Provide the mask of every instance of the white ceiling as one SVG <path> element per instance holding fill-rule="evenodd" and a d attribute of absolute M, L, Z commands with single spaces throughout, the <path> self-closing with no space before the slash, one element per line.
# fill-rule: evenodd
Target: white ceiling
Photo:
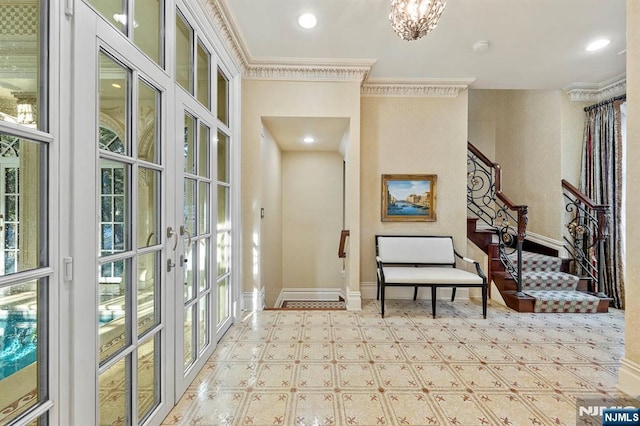
<path fill-rule="evenodd" d="M 409 42 L 401 40 L 391 29 L 388 19 L 390 0 L 223 0 L 252 60 L 278 62 L 307 60 L 311 63 L 328 60 L 348 63 L 354 60 L 376 60 L 368 81 L 404 82 L 438 80 L 475 79 L 470 88 L 497 89 L 561 89 L 575 83 L 597 84 L 609 81 L 625 74 L 626 60 L 624 52 L 626 48 L 626 0 L 449 0 L 437 28 L 420 40 Z M 305 30 L 298 26 L 297 17 L 304 12 L 312 12 L 318 16 L 318 26 L 312 30 Z M 589 53 L 584 50 L 588 43 L 602 36 L 611 39 L 611 44 L 602 51 Z M 490 41 L 489 50 L 474 54 L 473 45 L 482 40 Z"/>
<path fill-rule="evenodd" d="M 263 123 L 274 138 L 282 151 L 332 151 L 339 152 L 343 137 L 349 128 L 349 118 L 307 117 L 262 117 Z M 304 137 L 309 136 L 314 138 L 315 142 L 308 144 L 303 142 Z"/>
<path fill-rule="evenodd" d="M 477 89 L 563 89 L 575 84 L 586 85 L 601 85 L 624 76 L 626 65 L 626 0 L 449 0 L 437 28 L 420 40 L 409 42 L 400 39 L 392 30 L 388 19 L 390 0 L 221 0 L 251 62 L 277 64 L 351 64 L 373 63 L 368 82 L 405 83 L 454 82 L 458 80 L 474 81 L 469 87 Z M 338 151 L 342 136 L 349 126 L 348 120 L 336 118 L 264 117 L 263 121 L 283 151 Z M 312 30 L 305 30 L 298 26 L 297 19 L 304 12 L 312 12 L 318 17 L 318 26 Z M 611 40 L 609 47 L 597 52 L 588 52 L 584 49 L 592 40 L 605 37 Z M 489 41 L 489 49 L 481 53 L 475 53 L 472 46 L 482 40 Z M 300 141 L 309 133 L 317 139 L 317 143 L 306 145 Z"/>

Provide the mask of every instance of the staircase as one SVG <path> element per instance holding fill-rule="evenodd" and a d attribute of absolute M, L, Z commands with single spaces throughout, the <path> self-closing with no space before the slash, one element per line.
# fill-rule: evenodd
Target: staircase
<path fill-rule="evenodd" d="M 561 259 L 556 250 L 526 240 L 527 206 L 514 204 L 502 193 L 500 166 L 490 161 L 473 145 L 469 143 L 467 204 L 470 215 L 467 224 L 467 237 L 490 256 L 487 274 L 488 281 L 495 284 L 507 306 L 519 312 L 556 313 L 586 313 L 607 312 L 611 299 L 603 294 L 596 265 L 594 270 L 589 253 L 606 234 L 606 219 L 599 221 L 600 214 L 583 213 L 585 206 L 591 209 L 608 206 L 587 206 L 580 194 L 575 193 L 576 189 L 563 181 L 563 190 L 570 189 L 566 212 L 573 212 L 572 221 L 566 226 L 570 231 L 579 227 L 573 223 L 579 224 L 580 234 L 572 233 L 572 240 L 564 238 L 572 259 Z M 586 271 L 585 276 L 573 275 L 570 271 Z M 594 219 L 590 226 L 589 217 Z M 477 226 L 482 221 L 482 227 Z"/>
<path fill-rule="evenodd" d="M 493 242 L 495 233 L 488 230 L 476 229 L 478 218 L 468 218 L 467 237 L 489 255 L 489 265 L 487 275 L 489 282 L 493 281 L 506 305 L 510 308 L 520 312 L 555 313 L 606 313 L 608 309 L 610 298 L 597 297 L 591 288 L 592 284 L 590 279 L 568 273 L 569 263 L 567 259 L 563 259 L 556 256 L 526 251 L 522 251 L 522 295 L 518 296 L 516 280 L 505 269 L 498 255 L 498 244 Z M 516 253 L 508 255 L 515 264 Z M 544 251 L 532 245 L 528 248 Z M 547 249 L 547 253 L 552 253 L 553 249 Z"/>

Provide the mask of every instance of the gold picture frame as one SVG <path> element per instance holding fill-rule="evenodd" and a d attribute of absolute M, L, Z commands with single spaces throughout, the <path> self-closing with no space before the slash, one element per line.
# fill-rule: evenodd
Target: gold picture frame
<path fill-rule="evenodd" d="M 386 174 L 382 176 L 382 190 L 381 220 L 384 222 L 431 222 L 436 221 L 436 197 L 437 175 L 429 174 L 398 174 L 388 175 Z"/>

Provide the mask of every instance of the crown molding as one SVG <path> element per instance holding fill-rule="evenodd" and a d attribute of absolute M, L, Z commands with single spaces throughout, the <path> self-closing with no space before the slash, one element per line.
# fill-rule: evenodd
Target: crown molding
<path fill-rule="evenodd" d="M 248 66 L 244 73 L 243 77 L 247 79 L 256 80 L 285 80 L 308 81 L 357 81 L 361 84 L 366 81 L 368 76 L 375 61 L 364 61 L 344 62 L 340 64 L 336 61 L 330 59 L 321 61 L 303 60 L 297 60 L 293 61 L 289 60 L 267 59 L 268 60 L 252 61 Z"/>
<path fill-rule="evenodd" d="M 226 0 L 200 0 L 203 6 L 213 21 L 214 27 L 228 51 L 235 60 L 238 66 L 241 70 L 243 75 L 248 66 L 250 56 L 246 48 L 246 44 L 242 38 L 241 34 L 237 29 L 238 27 L 235 21 L 235 18 L 229 9 Z"/>
<path fill-rule="evenodd" d="M 363 85 L 361 92 L 361 96 L 374 97 L 378 96 L 393 97 L 435 97 L 452 98 L 456 97 L 463 91 L 475 80 L 473 79 L 439 80 L 435 79 L 432 80 L 398 80 L 392 81 L 374 80 L 370 80 Z"/>
<path fill-rule="evenodd" d="M 243 78 L 250 79 L 256 79 L 310 81 L 359 81 L 362 85 L 367 79 L 375 60 L 307 59 L 273 58 L 254 58 L 249 51 L 246 43 L 238 29 L 237 21 L 228 5 L 228 0 L 202 0 L 213 19 L 214 24 L 219 30 L 220 35 L 229 50 L 235 57 L 242 70 Z"/>
<path fill-rule="evenodd" d="M 597 84 L 574 83 L 564 89 L 571 101 L 580 102 L 598 102 L 617 96 L 622 95 L 626 93 L 626 73 L 610 80 Z"/>

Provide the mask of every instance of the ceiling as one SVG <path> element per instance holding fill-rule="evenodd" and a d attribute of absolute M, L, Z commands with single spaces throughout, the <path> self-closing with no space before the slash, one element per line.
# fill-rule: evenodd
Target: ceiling
<path fill-rule="evenodd" d="M 482 89 L 561 89 L 577 83 L 598 85 L 625 74 L 626 0 L 449 0 L 437 28 L 420 40 L 408 42 L 401 39 L 392 31 L 388 18 L 391 0 L 223 0 L 251 60 L 274 63 L 292 61 L 313 63 L 324 62 L 351 64 L 356 60 L 375 60 L 368 81 L 403 82 L 454 81 L 458 79 L 472 79 L 471 88 Z M 297 17 L 304 12 L 313 12 L 318 17 L 318 26 L 312 30 L 303 29 L 297 25 Z M 610 38 L 611 44 L 599 52 L 586 52 L 585 48 L 591 41 L 603 37 Z M 472 46 L 483 39 L 489 42 L 489 49 L 481 53 L 475 53 Z"/>
<path fill-rule="evenodd" d="M 401 39 L 392 31 L 388 18 L 391 0 L 220 0 L 226 10 L 250 62 L 276 64 L 331 64 L 336 65 L 373 64 L 367 82 L 402 83 L 469 83 L 472 89 L 565 89 L 571 87 L 601 87 L 623 76 L 626 68 L 626 0 L 449 0 L 437 28 L 421 39 L 409 42 Z M 348 120 L 335 118 L 285 117 L 264 117 L 263 121 L 283 151 L 338 151 L 344 132 L 348 130 Z M 298 17 L 307 11 L 317 15 L 318 24 L 314 30 L 305 30 L 297 24 Z M 586 52 L 585 47 L 598 38 L 608 38 L 612 43 L 604 49 L 596 52 Z M 489 41 L 489 49 L 476 54 L 472 46 L 483 40 Z M 317 140 L 312 144 L 304 144 L 301 139 L 310 134 Z"/>
<path fill-rule="evenodd" d="M 333 151 L 340 152 L 340 146 L 343 140 L 343 135 L 349 130 L 349 118 L 307 117 L 262 117 L 263 123 L 276 141 L 282 151 Z M 308 136 L 313 137 L 314 143 L 304 143 L 303 139 Z"/>

